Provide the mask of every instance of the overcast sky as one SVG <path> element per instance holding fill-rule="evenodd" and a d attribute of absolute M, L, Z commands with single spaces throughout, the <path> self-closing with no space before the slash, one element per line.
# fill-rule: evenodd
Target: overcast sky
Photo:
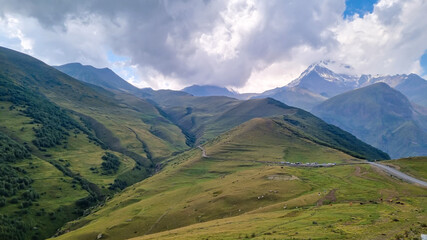
<path fill-rule="evenodd" d="M 225 0 L 115 1 L 94 0 L 90 1 L 50 0 L 26 1 L 0 0 L 0 45 L 27 53 L 52 65 L 78 62 L 99 67 L 109 67 L 125 79 L 139 87 L 180 89 L 191 84 L 207 84 L 225 86 L 243 92 L 259 92 L 284 85 L 294 79 L 309 65 L 317 61 L 328 59 L 351 65 L 357 73 L 382 74 L 415 73 L 427 76 L 427 55 L 423 56 L 427 48 L 427 0 L 372 0 L 368 1 L 322 0 Z"/>

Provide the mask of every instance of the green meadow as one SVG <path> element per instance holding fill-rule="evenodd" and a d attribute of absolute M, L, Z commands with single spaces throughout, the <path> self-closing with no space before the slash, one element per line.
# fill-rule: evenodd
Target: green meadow
<path fill-rule="evenodd" d="M 269 119 L 254 119 L 226 133 L 203 145 L 207 153 L 207 158 L 202 157 L 200 149 L 194 149 L 164 161 L 165 167 L 159 173 L 118 193 L 101 208 L 97 208 L 87 217 L 68 223 L 62 231 L 70 231 L 57 239 L 95 239 L 99 234 L 106 239 L 125 239 L 135 237 L 139 239 L 236 239 L 252 238 L 257 239 L 326 239 L 351 239 L 394 238 L 401 235 L 411 237 L 426 230 L 426 202 L 425 189 L 392 178 L 361 160 L 329 147 L 299 137 Z M 304 159 L 308 162 L 319 162 L 326 161 L 351 164 L 325 168 L 290 167 L 270 163 L 288 160 Z"/>

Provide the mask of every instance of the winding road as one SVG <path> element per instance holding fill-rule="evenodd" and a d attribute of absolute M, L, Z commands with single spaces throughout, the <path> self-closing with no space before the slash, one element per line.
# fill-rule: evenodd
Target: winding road
<path fill-rule="evenodd" d="M 369 164 L 370 164 L 377 167 L 393 176 L 398 178 L 404 181 L 417 184 L 423 186 L 423 187 L 427 187 L 427 182 L 423 181 L 407 175 L 397 170 L 387 166 L 377 163 L 373 162 L 369 162 Z"/>

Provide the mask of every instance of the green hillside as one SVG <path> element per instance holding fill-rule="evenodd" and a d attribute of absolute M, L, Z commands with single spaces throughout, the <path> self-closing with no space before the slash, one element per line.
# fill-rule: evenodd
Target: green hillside
<path fill-rule="evenodd" d="M 388 155 L 360 141 L 352 135 L 324 122 L 310 113 L 284 104 L 271 98 L 243 101 L 225 97 L 195 97 L 179 91 L 145 91 L 147 99 L 139 98 L 137 94 L 81 82 L 29 56 L 4 48 L 0 48 L 0 198 L 0 239 L 43 239 L 56 235 L 65 239 L 94 239 L 98 238 L 123 239 L 158 233 L 232 217 L 244 217 L 248 214 L 273 214 L 277 210 L 283 211 L 283 206 L 312 209 L 336 198 L 338 206 L 354 201 L 368 202 L 374 196 L 394 197 L 401 194 L 400 187 L 405 186 L 412 209 L 418 208 L 423 200 L 416 197 L 420 189 L 374 173 L 363 159 L 389 159 Z M 287 166 L 284 162 L 301 163 L 338 164 L 328 168 L 296 167 Z M 391 213 L 385 206 L 383 210 L 361 209 L 361 214 L 371 211 L 377 215 Z M 423 220 L 416 213 L 398 215 L 403 218 Z M 202 157 L 199 148 L 188 149 L 200 145 L 207 151 L 208 157 Z M 368 179 L 358 177 L 366 169 Z M 393 193 L 381 191 L 385 189 L 397 189 Z M 357 236 L 350 232 L 346 236 Z"/>
<path fill-rule="evenodd" d="M 163 116 L 181 128 L 181 130 L 186 136 L 186 143 L 191 146 L 196 146 L 209 140 L 229 130 L 234 127 L 251 119 L 259 117 L 271 117 L 285 114 L 290 122 L 292 121 L 292 115 L 296 112 L 301 119 L 305 119 L 305 126 L 322 126 L 309 129 L 316 137 L 331 130 L 333 135 L 339 132 L 345 140 L 339 144 L 346 146 L 342 150 L 361 158 L 376 159 L 388 159 L 387 155 L 376 150 L 362 143 L 354 137 L 347 134 L 338 129 L 323 123 L 312 115 L 308 113 L 289 106 L 271 98 L 262 98 L 243 101 L 228 97 L 220 96 L 200 97 L 192 96 L 183 92 L 167 90 L 161 90 L 159 91 L 150 91 L 146 97 L 157 106 Z M 92 67 L 73 64 L 69 64 L 60 68 L 65 72 L 73 74 L 82 81 L 87 81 L 96 83 L 97 85 L 108 89 L 111 88 L 110 80 L 103 80 L 96 76 L 102 73 L 101 69 L 96 69 Z M 297 90 L 298 93 L 304 93 L 304 90 Z M 139 92 L 133 94 L 139 97 Z M 334 139 L 335 145 L 339 145 Z M 357 154 L 363 152 L 362 156 Z M 119 82 L 125 81 L 122 78 Z M 87 75 L 88 70 L 91 74 Z"/>
<path fill-rule="evenodd" d="M 80 116 L 90 116 L 92 122 L 99 122 L 112 132 L 113 134 L 125 148 L 143 156 L 147 154 L 141 147 L 141 140 L 147 145 L 147 149 L 156 149 L 151 155 L 155 158 L 159 158 L 167 156 L 176 151 L 180 151 L 186 148 L 184 136 L 178 128 L 161 116 L 156 108 L 151 104 L 146 101 L 122 92 L 118 93 L 113 93 L 92 85 L 86 85 L 58 71 L 35 59 L 23 54 L 3 48 L 0 48 L 0 60 L 5 71 L 2 72 L 5 78 L 12 79 L 17 84 L 31 88 L 35 91 L 42 92 L 49 100 L 66 109 L 71 110 Z M 132 130 L 136 130 L 139 140 L 135 135 Z M 159 121 L 152 121 L 155 119 Z"/>
<path fill-rule="evenodd" d="M 99 236 L 108 239 L 125 239 L 133 237 L 144 239 L 228 239 L 250 238 L 257 239 L 309 238 L 315 236 L 322 238 L 361 239 L 368 237 L 390 238 L 407 231 L 411 236 L 417 232 L 424 231 L 427 226 L 417 223 L 426 221 L 425 211 L 426 199 L 422 194 L 425 190 L 392 178 L 374 169 L 363 161 L 319 142 L 319 136 L 314 136 L 301 125 L 284 120 L 282 116 L 268 119 L 256 118 L 238 126 L 203 145 L 208 157 L 202 157 L 201 149 L 194 149 L 167 160 L 166 165 L 161 172 L 117 194 L 101 208 L 97 208 L 94 212 L 86 217 L 68 224 L 63 229 L 64 234 L 57 239 L 93 239 Z M 336 166 L 321 168 L 287 166 L 281 162 L 301 162 L 336 163 Z M 304 123 L 304 119 L 300 119 L 296 113 L 293 120 Z M 396 198 L 404 204 L 395 204 Z M 366 228 L 374 223 L 375 227 Z"/>
<path fill-rule="evenodd" d="M 415 111 L 408 99 L 402 94 L 383 83 L 377 83 L 372 85 L 342 94 L 327 100 L 313 109 L 313 113 L 330 123 L 335 125 L 353 134 L 360 139 L 390 154 L 391 157 L 396 158 L 408 156 L 420 156 L 427 155 L 427 133 L 417 121 L 417 119 L 422 119 L 421 113 Z"/>
<path fill-rule="evenodd" d="M 144 100 L 123 92 L 114 93 L 96 86 L 84 84 L 29 56 L 4 48 L 0 48 L 0 148 L 2 149 L 0 167 L 3 177 L 0 184 L 0 202 L 2 227 L 0 233 L 0 239 L 30 239 L 43 239 L 51 236 L 66 222 L 76 218 L 87 212 L 89 207 L 103 202 L 106 197 L 153 174 L 159 161 L 188 148 L 181 130 L 160 114 L 156 107 Z"/>
<path fill-rule="evenodd" d="M 101 148 L 99 142 L 89 130 L 71 118 L 54 105 L 41 96 L 19 87 L 10 84 L 0 77 L 0 167 L 1 171 L 0 190 L 1 226 L 3 226 L 0 236 L 1 239 L 42 239 L 53 235 L 61 225 L 81 215 L 87 206 L 78 204 L 87 201 L 89 205 L 94 204 L 101 199 L 104 193 L 96 186 L 86 179 L 77 175 L 65 174 L 66 169 L 75 165 L 70 161 L 81 160 L 78 156 L 67 156 L 66 160 L 55 158 L 53 150 L 70 146 L 70 153 L 74 155 L 79 151 L 73 147 L 74 138 L 69 135 L 82 135 L 80 145 L 86 144 L 102 153 L 106 150 Z"/>
<path fill-rule="evenodd" d="M 254 99 L 243 101 L 225 97 L 196 97 L 184 95 L 172 97 L 170 99 L 161 101 L 154 99 L 160 102 L 159 106 L 163 110 L 165 115 L 182 128 L 185 133 L 193 140 L 193 145 L 197 145 L 223 133 L 232 128 L 251 119 L 261 117 L 271 117 L 283 115 L 287 122 L 295 126 L 294 128 L 307 132 L 316 138 L 320 142 L 329 144 L 357 157 L 369 159 L 389 159 L 388 155 L 362 142 L 353 136 L 333 126 L 327 124 L 311 114 L 303 110 L 289 106 L 271 98 L 261 99 Z M 335 138 L 339 135 L 339 139 Z"/>

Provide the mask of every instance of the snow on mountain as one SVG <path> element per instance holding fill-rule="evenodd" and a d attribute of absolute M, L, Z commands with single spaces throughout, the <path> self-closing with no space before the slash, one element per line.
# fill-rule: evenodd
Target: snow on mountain
<path fill-rule="evenodd" d="M 324 60 L 317 63 L 310 65 L 299 77 L 288 84 L 287 86 L 292 87 L 298 86 L 302 82 L 307 80 L 311 73 L 315 72 L 319 76 L 325 80 L 329 82 L 334 82 L 338 84 L 349 85 L 355 85 L 360 76 L 355 74 L 355 70 L 351 66 L 343 64 L 338 63 L 334 61 L 328 60 Z"/>
<path fill-rule="evenodd" d="M 347 65 L 341 64 L 331 61 L 322 61 L 311 65 L 296 79 L 288 84 L 287 87 L 297 87 L 306 89 L 326 97 L 331 97 L 339 94 L 353 89 L 357 87 L 357 83 L 359 76 L 354 73 L 354 69 Z M 335 71 L 331 70 L 332 67 Z"/>
<path fill-rule="evenodd" d="M 361 75 L 361 76 L 358 82 L 358 87 L 362 87 L 370 85 L 379 82 L 383 82 L 394 88 L 400 84 L 408 78 L 408 75 L 404 74 L 400 75 Z"/>

